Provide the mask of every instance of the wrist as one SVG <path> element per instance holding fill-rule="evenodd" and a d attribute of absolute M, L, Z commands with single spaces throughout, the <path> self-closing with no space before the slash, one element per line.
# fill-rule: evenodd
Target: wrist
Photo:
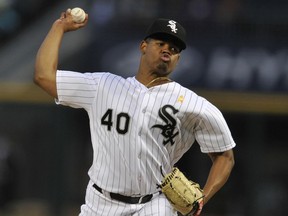
<path fill-rule="evenodd" d="M 207 192 L 204 188 L 203 191 L 203 200 L 202 198 L 203 204 L 206 204 L 210 198 L 209 196 L 209 192 Z"/>
<path fill-rule="evenodd" d="M 66 32 L 65 30 L 65 26 L 62 20 L 60 19 L 58 19 L 53 23 L 52 28 L 51 30 L 56 33 L 64 34 Z"/>

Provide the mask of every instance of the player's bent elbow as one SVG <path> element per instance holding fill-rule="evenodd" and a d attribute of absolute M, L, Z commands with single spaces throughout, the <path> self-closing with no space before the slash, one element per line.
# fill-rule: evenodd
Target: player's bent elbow
<path fill-rule="evenodd" d="M 234 154 L 232 149 L 226 151 L 224 152 L 223 152 L 222 156 L 224 157 L 227 164 L 229 164 L 230 170 L 232 170 L 235 164 Z"/>
<path fill-rule="evenodd" d="M 36 72 L 33 78 L 34 85 L 35 84 L 39 86 L 42 84 L 40 84 L 41 82 L 41 78 L 40 77 L 36 75 Z"/>
<path fill-rule="evenodd" d="M 230 173 L 232 172 L 233 168 L 235 165 L 235 161 L 234 157 L 233 150 L 229 150 L 225 152 L 224 151 L 225 162 L 227 166 L 225 167 L 227 167 L 227 171 Z"/>
<path fill-rule="evenodd" d="M 235 160 L 233 150 L 231 149 L 232 150 L 228 150 L 227 153 L 228 155 L 227 156 L 229 161 L 231 165 L 231 168 L 233 168 L 235 164 Z"/>
<path fill-rule="evenodd" d="M 227 166 L 227 169 L 228 167 L 230 171 L 232 170 L 235 164 L 234 153 L 233 154 L 233 149 L 228 150 L 223 152 L 211 153 L 208 154 L 213 162 L 217 161 L 215 160 L 219 161 L 219 160 L 224 162 Z"/>
<path fill-rule="evenodd" d="M 50 95 L 55 98 L 57 98 L 56 82 L 56 78 L 52 76 L 51 77 L 47 76 L 43 76 L 39 74 L 35 71 L 35 72 L 34 76 L 33 81 L 36 85 L 40 87 Z"/>
<path fill-rule="evenodd" d="M 39 73 L 35 72 L 33 80 L 36 85 L 38 85 L 38 86 L 43 88 L 48 79 L 44 76 L 41 76 Z"/>

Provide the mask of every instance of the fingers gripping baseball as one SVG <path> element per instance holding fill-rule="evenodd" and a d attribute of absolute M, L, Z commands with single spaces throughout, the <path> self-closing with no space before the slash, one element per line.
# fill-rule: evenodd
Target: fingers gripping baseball
<path fill-rule="evenodd" d="M 83 9 L 79 8 L 75 8 L 71 9 L 69 8 L 64 12 L 62 12 L 60 18 L 55 21 L 59 23 L 63 26 L 64 32 L 73 31 L 83 27 L 87 24 L 88 20 L 88 14 L 85 13 Z"/>

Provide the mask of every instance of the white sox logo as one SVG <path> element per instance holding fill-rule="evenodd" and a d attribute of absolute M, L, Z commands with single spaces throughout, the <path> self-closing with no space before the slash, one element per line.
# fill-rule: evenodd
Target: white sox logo
<path fill-rule="evenodd" d="M 176 109 L 171 105 L 166 105 L 161 108 L 160 108 L 158 113 L 160 118 L 167 124 L 163 125 L 159 125 L 159 124 L 152 126 L 152 128 L 159 128 L 162 130 L 161 134 L 163 135 L 165 139 L 163 141 L 164 146 L 170 142 L 172 146 L 175 142 L 174 139 L 179 133 L 179 131 L 173 132 L 175 131 L 176 121 L 175 117 L 174 117 L 167 111 L 168 109 L 172 110 L 173 114 L 175 114 L 179 111 Z"/>
<path fill-rule="evenodd" d="M 170 27 L 172 32 L 177 33 L 177 29 L 178 30 L 176 26 L 176 21 L 172 20 L 170 20 L 168 25 L 166 25 Z"/>

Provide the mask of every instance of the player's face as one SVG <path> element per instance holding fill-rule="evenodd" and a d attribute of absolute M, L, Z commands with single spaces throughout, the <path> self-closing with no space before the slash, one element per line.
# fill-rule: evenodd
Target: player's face
<path fill-rule="evenodd" d="M 149 38 L 141 43 L 141 48 L 143 55 L 143 57 L 145 60 L 150 72 L 157 75 L 158 76 L 165 76 L 170 74 L 175 68 L 178 62 L 180 55 L 180 49 L 175 45 L 171 42 L 154 39 Z"/>

